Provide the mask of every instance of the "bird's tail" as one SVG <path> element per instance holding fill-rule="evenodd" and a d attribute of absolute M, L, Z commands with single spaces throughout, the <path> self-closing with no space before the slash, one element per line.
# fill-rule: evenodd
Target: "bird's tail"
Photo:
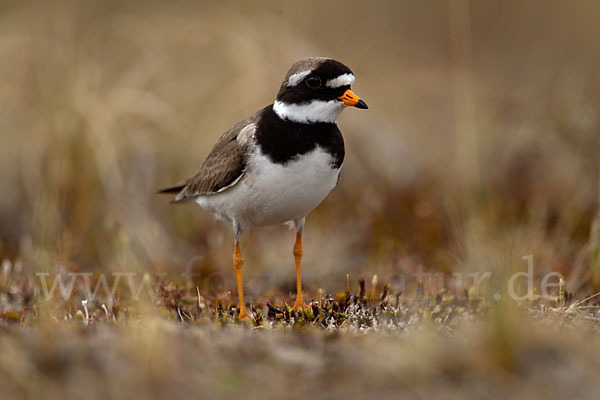
<path fill-rule="evenodd" d="M 158 190 L 157 193 L 162 194 L 170 194 L 177 193 L 181 192 L 186 185 L 186 183 L 181 183 L 176 185 L 168 187 L 163 188 Z"/>

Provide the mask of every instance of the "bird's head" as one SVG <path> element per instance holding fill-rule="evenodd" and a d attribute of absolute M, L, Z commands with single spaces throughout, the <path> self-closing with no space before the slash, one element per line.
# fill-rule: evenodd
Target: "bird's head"
<path fill-rule="evenodd" d="M 340 62 L 332 59 L 317 57 L 305 59 L 297 62 L 290 68 L 281 86 L 273 107 L 274 111 L 282 118 L 301 123 L 315 123 L 320 122 L 335 123 L 345 107 L 350 106 L 364 109 L 368 108 L 365 102 L 352 92 L 351 86 L 356 78 L 350 69 Z"/>

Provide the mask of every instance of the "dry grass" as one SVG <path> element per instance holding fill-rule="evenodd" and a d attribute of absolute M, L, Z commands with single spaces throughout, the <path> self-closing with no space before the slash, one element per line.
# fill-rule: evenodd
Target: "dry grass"
<path fill-rule="evenodd" d="M 0 3 L 0 259 L 6 261 L 0 275 L 0 393 L 2 398 L 263 397 L 378 397 L 444 398 L 594 398 L 597 363 L 597 297 L 580 304 L 554 289 L 555 300 L 514 303 L 494 300 L 512 273 L 526 269 L 525 255 L 534 255 L 536 296 L 542 276 L 553 270 L 566 276 L 566 291 L 580 300 L 600 291 L 600 110 L 600 51 L 597 46 L 599 5 L 596 1 L 484 1 L 304 2 L 287 5 L 265 0 L 251 3 L 217 2 L 57 2 Z M 296 319 L 284 310 L 293 290 L 292 235 L 280 227 L 260 229 L 243 237 L 248 300 L 264 313 L 260 328 L 252 329 L 232 323 L 231 232 L 195 207 L 172 207 L 154 189 L 192 174 L 220 133 L 271 100 L 290 63 L 312 54 L 340 58 L 357 73 L 356 90 L 371 106 L 367 112 L 346 111 L 339 122 L 347 143 L 347 157 L 339 186 L 310 217 L 306 228 L 304 281 L 308 296 L 320 302 L 312 314 Z M 116 273 L 167 274 L 158 301 L 133 301 L 120 286 L 118 300 L 89 301 L 87 320 L 80 302 L 87 297 L 79 286 L 69 300 L 41 302 L 38 272 Z M 425 280 L 422 293 L 414 274 L 422 270 L 442 274 L 491 272 L 492 279 L 481 287 L 483 309 L 469 307 L 459 295 L 469 289 Z M 354 282 L 366 278 L 368 304 L 364 305 Z M 347 273 L 358 301 L 344 300 Z M 185 291 L 183 273 L 197 273 Z M 369 320 L 388 327 L 381 332 L 359 319 Z M 267 302 L 283 313 L 269 317 Z M 385 284 L 390 284 L 388 297 L 381 299 Z M 203 299 L 198 306 L 196 286 Z"/>
<path fill-rule="evenodd" d="M 456 297 L 445 291 L 425 296 L 421 285 L 415 297 L 393 296 L 386 287 L 381 293 L 362 281 L 358 289 L 316 299 L 311 310 L 293 315 L 287 305 L 253 304 L 254 322 L 250 324 L 237 322 L 233 295 L 211 300 L 172 284 L 162 285 L 154 307 L 125 300 L 107 307 L 103 303 L 60 302 L 30 305 L 29 312 L 0 314 L 0 382 L 3 398 L 198 398 L 308 398 L 370 398 L 375 392 L 378 398 L 516 398 L 539 399 L 572 397 L 593 399 L 599 389 L 595 372 L 599 366 L 598 337 L 600 322 L 599 308 L 591 298 L 576 302 L 567 291 L 552 301 L 542 299 L 519 303 L 517 309 L 507 310 L 515 304 Z M 13 284 L 12 301 L 20 297 L 22 305 L 31 302 L 27 290 L 19 291 L 15 289 L 22 280 L 16 271 L 10 279 Z"/>

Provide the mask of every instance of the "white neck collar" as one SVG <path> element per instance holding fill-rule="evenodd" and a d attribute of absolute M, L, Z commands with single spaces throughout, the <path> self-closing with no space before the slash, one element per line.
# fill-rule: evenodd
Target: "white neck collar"
<path fill-rule="evenodd" d="M 280 118 L 289 120 L 294 122 L 307 124 L 320 122 L 331 123 L 336 123 L 341 113 L 345 107 L 344 103 L 336 99 L 330 101 L 314 100 L 308 103 L 302 104 L 289 104 L 276 100 L 273 105 L 273 110 Z"/>

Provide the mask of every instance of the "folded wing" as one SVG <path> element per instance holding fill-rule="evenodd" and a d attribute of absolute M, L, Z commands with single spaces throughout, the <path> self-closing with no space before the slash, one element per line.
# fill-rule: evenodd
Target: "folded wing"
<path fill-rule="evenodd" d="M 253 136 L 256 129 L 256 125 L 262 110 L 245 120 L 240 122 L 224 134 L 214 146 L 194 177 L 185 182 L 159 190 L 159 193 L 178 193 L 172 202 L 180 202 L 201 196 L 219 193 L 232 187 L 241 179 L 246 170 L 248 152 L 253 144 Z"/>

